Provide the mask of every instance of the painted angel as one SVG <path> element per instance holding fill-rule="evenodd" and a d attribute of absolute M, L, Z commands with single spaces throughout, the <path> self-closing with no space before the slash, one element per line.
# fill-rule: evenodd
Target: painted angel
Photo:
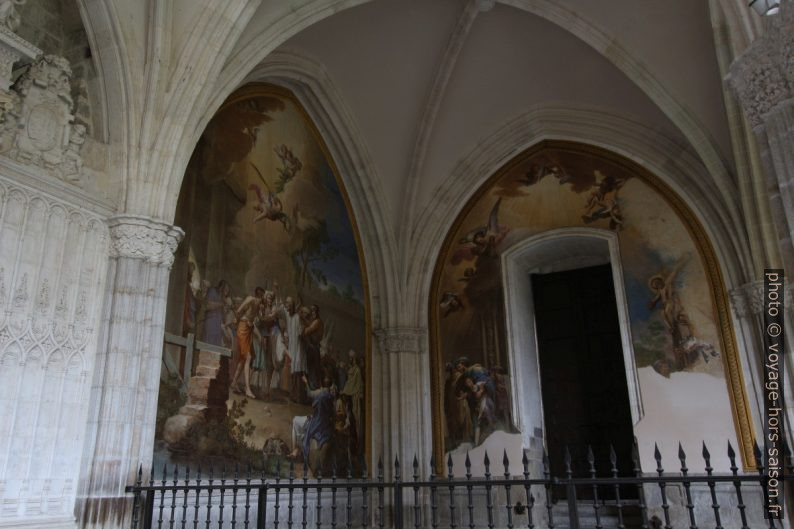
<path fill-rule="evenodd" d="M 498 198 L 489 215 L 488 225 L 475 228 L 458 242 L 463 246 L 453 254 L 452 261 L 453 266 L 463 261 L 470 261 L 479 256 L 492 255 L 495 247 L 502 241 L 509 231 L 508 227 L 500 225 L 498 219 L 499 210 L 502 198 Z"/>
<path fill-rule="evenodd" d="M 269 191 L 265 194 L 259 186 L 255 184 L 251 184 L 248 189 L 255 192 L 259 200 L 258 204 L 254 204 L 254 209 L 259 213 L 254 218 L 254 223 L 264 219 L 281 222 L 285 230 L 289 232 L 291 227 L 289 218 L 287 214 L 283 212 L 283 207 L 279 198 L 273 193 Z"/>
<path fill-rule="evenodd" d="M 610 175 L 604 175 L 599 171 L 595 171 L 596 178 L 600 177 L 600 181 L 593 185 L 593 188 L 585 206 L 585 211 L 582 217 L 583 222 L 590 223 L 600 219 L 608 219 L 610 229 L 615 230 L 622 229 L 624 220 L 619 204 L 618 196 L 618 192 L 626 182 L 627 178 L 616 178 Z"/>

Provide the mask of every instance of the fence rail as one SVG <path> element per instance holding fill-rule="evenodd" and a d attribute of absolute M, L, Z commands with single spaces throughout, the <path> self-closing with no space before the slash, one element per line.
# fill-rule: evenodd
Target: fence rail
<path fill-rule="evenodd" d="M 630 475 L 621 475 L 615 451 L 610 449 L 607 475 L 597 475 L 593 449 L 587 448 L 585 475 L 573 475 L 571 453 L 564 451 L 564 476 L 552 476 L 548 456 L 543 453 L 533 477 L 531 461 L 524 452 L 521 463 L 523 472 L 512 476 L 507 453 L 494 471 L 486 451 L 481 478 L 473 476 L 471 459 L 466 455 L 464 474 L 456 477 L 451 457 L 447 459 L 444 474 L 437 474 L 432 459 L 425 479 L 415 456 L 406 476 L 397 457 L 390 468 L 391 479 L 386 479 L 384 462 L 380 459 L 372 476 L 364 466 L 356 477 L 350 467 L 340 475 L 334 470 L 329 477 L 311 475 L 308 466 L 277 462 L 275 475 L 257 474 L 248 468 L 223 469 L 219 475 L 183 467 L 163 468 L 161 476 L 145 481 L 140 468 L 136 483 L 125 490 L 133 495 L 132 528 L 207 529 L 217 528 L 314 527 L 412 528 L 515 527 L 537 528 L 654 529 L 681 527 L 696 529 L 701 525 L 718 529 L 761 527 L 777 529 L 788 523 L 764 518 L 762 513 L 768 482 L 763 466 L 755 473 L 739 473 L 735 452 L 729 443 L 730 473 L 714 473 L 709 452 L 704 443 L 700 454 L 704 461 L 703 474 L 691 474 L 683 448 L 679 444 L 679 467 L 673 472 L 665 472 L 658 446 L 653 454 L 657 465 L 652 473 L 641 473 L 637 448 L 632 451 Z M 792 456 L 787 448 L 783 463 L 783 481 L 794 481 Z M 756 460 L 761 461 L 761 451 L 755 446 Z"/>

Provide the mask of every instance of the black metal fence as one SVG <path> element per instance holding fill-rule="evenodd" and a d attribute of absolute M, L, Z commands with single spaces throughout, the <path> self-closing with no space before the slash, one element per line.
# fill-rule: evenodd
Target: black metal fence
<path fill-rule="evenodd" d="M 734 449 L 728 444 L 729 472 L 715 474 L 706 444 L 702 445 L 703 473 L 691 474 L 683 448 L 679 445 L 677 468 L 672 473 L 663 469 L 661 452 L 655 447 L 656 470 L 644 473 L 640 469 L 637 447 L 633 450 L 630 476 L 620 471 L 615 451 L 611 449 L 604 462 L 609 470 L 598 475 L 596 458 L 589 447 L 584 458 L 588 470 L 582 476 L 574 474 L 570 452 L 564 451 L 564 476 L 551 476 L 548 457 L 544 454 L 535 462 L 524 453 L 522 464 L 523 472 L 512 476 L 507 454 L 503 452 L 501 464 L 493 465 L 485 453 L 482 477 L 473 477 L 471 460 L 466 456 L 464 475 L 456 476 L 451 457 L 446 461 L 444 474 L 438 473 L 432 459 L 425 479 L 415 457 L 407 474 L 396 457 L 387 480 L 383 461 L 379 461 L 373 475 L 365 468 L 355 477 L 351 468 L 327 476 L 311 476 L 306 464 L 278 463 L 273 477 L 237 467 L 219 472 L 163 467 L 162 476 L 144 481 L 141 469 L 135 484 L 126 488 L 134 496 L 131 528 L 208 529 L 216 528 L 315 527 L 412 528 L 517 527 L 535 528 L 660 529 L 709 527 L 719 529 L 760 527 L 774 529 L 790 526 L 790 520 L 778 521 L 763 518 L 763 507 L 767 481 L 762 466 L 757 473 L 739 473 Z M 791 453 L 786 449 L 784 479 L 789 484 L 794 477 Z M 756 445 L 757 461 L 762 461 Z"/>

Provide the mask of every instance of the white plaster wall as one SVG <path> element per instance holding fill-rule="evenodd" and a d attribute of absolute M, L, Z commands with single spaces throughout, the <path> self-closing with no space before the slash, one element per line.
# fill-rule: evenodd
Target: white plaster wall
<path fill-rule="evenodd" d="M 107 229 L 101 215 L 58 197 L 51 190 L 31 188 L 32 177 L 2 160 L 0 164 L 0 425 L 0 528 L 25 521 L 34 525 L 73 526 L 73 510 L 80 465 L 96 339 L 95 326 L 100 308 L 107 258 Z"/>

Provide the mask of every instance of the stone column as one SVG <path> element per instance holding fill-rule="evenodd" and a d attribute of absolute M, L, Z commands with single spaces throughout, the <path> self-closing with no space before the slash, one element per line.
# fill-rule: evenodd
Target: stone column
<path fill-rule="evenodd" d="M 388 476 L 390 477 L 395 455 L 400 458 L 402 475 L 411 475 L 413 458 L 417 456 L 422 476 L 427 475 L 432 451 L 432 421 L 430 375 L 430 362 L 428 357 L 427 332 L 426 328 L 393 327 L 375 330 L 376 350 L 372 358 L 372 402 L 373 466 L 382 455 Z"/>
<path fill-rule="evenodd" d="M 764 369 L 763 343 L 764 281 L 760 280 L 748 283 L 730 291 L 739 340 L 744 342 L 747 363 L 745 373 L 745 382 L 755 398 L 752 406 L 756 413 L 756 422 L 754 426 L 756 438 L 760 440 L 762 436 L 761 424 L 764 412 L 764 390 L 763 381 Z M 785 346 L 786 354 L 783 359 L 784 382 L 788 395 L 794 387 L 794 364 L 792 357 L 794 341 L 794 285 L 788 282 L 785 288 Z M 786 410 L 786 424 L 790 425 L 794 424 L 794 407 L 789 405 Z M 787 428 L 787 434 L 790 444 L 794 439 L 792 428 Z"/>
<path fill-rule="evenodd" d="M 143 465 L 145 474 L 149 474 L 152 457 L 169 272 L 177 245 L 184 233 L 178 228 L 151 218 L 129 215 L 121 215 L 109 218 L 110 239 L 110 259 L 103 317 L 92 386 L 87 441 L 83 459 L 83 474 L 76 508 L 80 527 L 125 528 L 129 526 L 131 499 L 124 491 L 125 486 L 132 483 L 139 465 Z"/>
<path fill-rule="evenodd" d="M 779 15 L 767 17 L 765 34 L 753 42 L 731 65 L 728 77 L 728 82 L 736 95 L 755 134 L 766 177 L 772 215 L 785 268 L 794 271 L 794 246 L 791 241 L 794 230 L 794 2 L 782 2 Z"/>

